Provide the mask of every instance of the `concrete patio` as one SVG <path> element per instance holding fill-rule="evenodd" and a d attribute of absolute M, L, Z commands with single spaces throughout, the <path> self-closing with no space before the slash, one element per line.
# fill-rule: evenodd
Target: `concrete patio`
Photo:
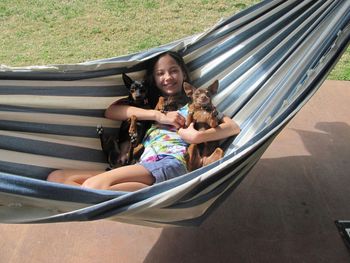
<path fill-rule="evenodd" d="M 349 111 L 350 95 L 350 82 L 340 81 L 326 81 L 316 94 L 277 137 L 258 163 L 238 187 L 211 215 L 199 228 L 150 228 L 119 223 L 105 220 L 93 222 L 32 225 L 12 225 L 0 224 L 0 263 L 74 263 L 142 262 L 146 263 L 165 262 L 169 263 L 190 262 L 236 262 L 240 263 L 281 262 L 319 262 L 350 262 L 350 254 L 335 226 L 334 219 L 350 219 L 350 115 Z"/>

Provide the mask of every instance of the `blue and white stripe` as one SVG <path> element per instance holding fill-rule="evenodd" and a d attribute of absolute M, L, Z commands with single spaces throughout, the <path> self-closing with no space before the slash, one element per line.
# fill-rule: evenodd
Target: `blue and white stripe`
<path fill-rule="evenodd" d="M 237 187 L 275 137 L 318 89 L 349 43 L 350 35 L 350 2 L 346 0 L 284 1 L 263 1 L 227 19 L 202 34 L 191 36 L 166 45 L 131 55 L 85 62 L 81 64 L 37 66 L 13 68 L 2 65 L 0 69 L 0 221 L 8 223 L 81 221 L 107 218 L 116 221 L 152 226 L 183 225 L 199 225 L 216 205 Z M 104 110 L 114 101 L 128 94 L 120 77 L 123 71 L 138 79 L 143 76 L 147 60 L 166 50 L 175 50 L 183 54 L 196 86 L 206 86 L 216 79 L 220 81 L 219 94 L 214 98 L 219 110 L 238 121 L 242 132 L 233 140 L 225 142 L 226 149 L 225 156 L 222 160 L 178 178 L 132 193 L 91 190 L 46 182 L 45 178 L 51 170 L 62 168 L 93 169 L 104 169 L 106 165 L 96 132 L 96 125 L 103 125 L 110 132 L 118 132 L 120 123 L 103 118 Z"/>

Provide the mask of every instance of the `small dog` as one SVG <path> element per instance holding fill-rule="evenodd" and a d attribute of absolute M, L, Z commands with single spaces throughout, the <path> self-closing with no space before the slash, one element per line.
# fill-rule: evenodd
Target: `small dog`
<path fill-rule="evenodd" d="M 180 108 L 184 106 L 187 102 L 188 101 L 184 98 L 183 97 L 182 93 L 181 95 L 173 95 L 166 98 L 162 96 L 160 96 L 157 104 L 155 108 L 155 109 L 164 113 L 171 111 L 176 111 Z"/>
<path fill-rule="evenodd" d="M 104 153 L 107 158 L 107 163 L 108 161 L 109 166 L 107 170 L 112 169 L 118 167 L 118 165 L 116 161 L 120 153 L 120 151 L 118 135 L 106 135 L 105 132 L 104 128 L 100 125 L 98 125 L 97 128 L 97 133 L 100 139 L 101 146 Z"/>
<path fill-rule="evenodd" d="M 127 120 L 122 122 L 120 127 L 118 136 L 113 135 L 109 136 L 105 135 L 102 126 L 97 126 L 97 132 L 100 138 L 102 148 L 107 157 L 107 161 L 112 169 L 118 167 L 134 163 L 139 158 L 143 151 L 143 146 L 141 142 L 149 126 L 149 123 L 145 121 L 137 121 L 137 117 L 133 115 Z M 126 87 L 129 91 L 129 95 L 125 104 L 132 106 L 148 109 L 150 108 L 148 101 L 148 89 L 143 81 L 132 80 L 130 77 L 123 73 L 122 77 Z"/>
<path fill-rule="evenodd" d="M 184 88 L 186 95 L 193 99 L 189 107 L 189 112 L 186 121 L 186 127 L 188 127 L 193 121 L 195 130 L 205 130 L 211 128 L 215 128 L 219 123 L 217 111 L 211 100 L 212 96 L 216 94 L 218 89 L 218 80 L 217 80 L 207 88 L 196 88 L 188 83 L 184 82 Z M 223 150 L 219 147 L 217 141 L 213 141 L 211 142 L 206 142 L 199 144 L 191 144 L 188 148 L 186 157 L 187 167 L 189 172 L 216 161 L 222 158 L 224 154 Z"/>

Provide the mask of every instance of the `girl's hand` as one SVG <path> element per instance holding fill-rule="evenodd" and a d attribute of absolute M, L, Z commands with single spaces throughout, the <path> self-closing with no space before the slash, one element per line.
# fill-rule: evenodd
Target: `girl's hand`
<path fill-rule="evenodd" d="M 180 135 L 182 139 L 191 144 L 197 144 L 210 141 L 215 141 L 224 139 L 233 136 L 237 135 L 240 131 L 238 124 L 229 117 L 224 116 L 221 123 L 216 127 L 201 131 L 197 131 L 194 127 L 193 123 L 190 124 L 188 128 L 184 129 L 182 128 L 178 130 L 178 134 Z"/>
<path fill-rule="evenodd" d="M 193 123 L 192 123 L 186 128 L 180 128 L 178 131 L 178 133 L 183 140 L 190 144 L 196 144 L 201 143 L 200 138 L 200 136 L 201 132 L 195 129 Z"/>
<path fill-rule="evenodd" d="M 177 130 L 185 125 L 185 118 L 180 114 L 176 111 L 170 111 L 172 112 L 163 113 L 159 112 L 159 114 L 157 118 L 156 117 L 156 121 L 162 124 L 172 125 L 176 127 Z"/>

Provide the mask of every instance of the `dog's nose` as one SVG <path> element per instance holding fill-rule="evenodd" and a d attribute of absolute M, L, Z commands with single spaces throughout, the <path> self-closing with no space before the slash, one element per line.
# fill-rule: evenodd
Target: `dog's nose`
<path fill-rule="evenodd" d="M 139 89 L 138 88 L 135 92 L 136 97 L 142 96 L 141 95 L 141 93 Z"/>
<path fill-rule="evenodd" d="M 203 100 L 208 98 L 207 97 L 205 94 L 201 94 L 200 98 Z"/>

